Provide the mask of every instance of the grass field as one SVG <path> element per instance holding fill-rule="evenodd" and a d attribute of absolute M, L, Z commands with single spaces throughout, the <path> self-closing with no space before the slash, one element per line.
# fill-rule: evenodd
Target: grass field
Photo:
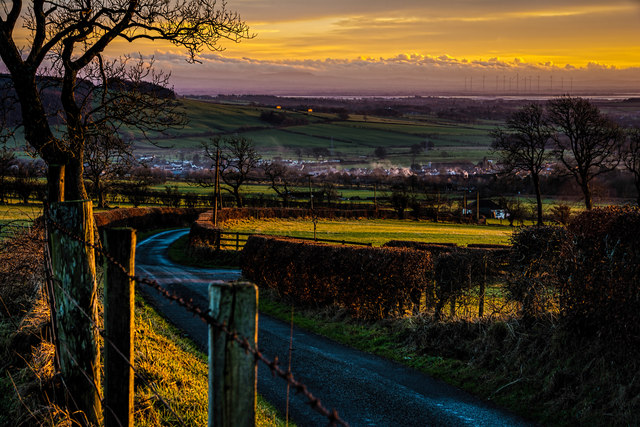
<path fill-rule="evenodd" d="M 375 160 L 372 153 L 376 147 L 386 147 L 389 153 L 387 160 L 394 165 L 409 166 L 412 159 L 409 153 L 409 146 L 416 144 L 424 144 L 426 140 L 433 142 L 433 149 L 418 156 L 416 160 L 423 163 L 430 162 L 472 161 L 476 162 L 487 156 L 490 143 L 489 133 L 499 122 L 482 121 L 472 124 L 444 120 L 430 115 L 403 117 L 393 119 L 370 116 L 366 117 L 354 115 L 349 120 L 337 120 L 335 114 L 286 111 L 290 119 L 304 119 L 308 124 L 283 127 L 276 127 L 260 119 L 260 113 L 273 109 L 251 105 L 221 104 L 196 100 L 182 99 L 189 122 L 184 128 L 168 131 L 162 137 L 152 138 L 160 147 L 172 148 L 172 152 L 140 142 L 136 146 L 140 152 L 160 154 L 170 157 L 177 151 L 198 151 L 201 144 L 217 134 L 236 133 L 253 140 L 261 155 L 266 158 L 281 156 L 287 158 L 299 158 L 299 152 L 319 147 L 330 149 L 333 158 L 340 158 L 350 162 L 361 161 L 363 166 Z M 135 131 L 130 131 L 132 137 L 137 138 L 141 136 Z M 309 159 L 309 154 L 305 153 L 302 157 Z"/>
<path fill-rule="evenodd" d="M 423 221 L 397 220 L 331 220 L 321 219 L 317 225 L 317 238 L 344 240 L 367 243 L 371 243 L 375 246 L 380 246 L 390 240 L 407 240 L 440 243 L 455 243 L 459 245 L 464 245 L 481 243 L 486 244 L 508 244 L 513 229 L 507 225 L 480 225 L 446 224 Z M 225 222 L 225 228 L 233 232 L 241 232 L 258 233 L 296 237 L 313 237 L 313 222 L 309 219 L 266 219 L 260 220 L 248 219 Z"/>

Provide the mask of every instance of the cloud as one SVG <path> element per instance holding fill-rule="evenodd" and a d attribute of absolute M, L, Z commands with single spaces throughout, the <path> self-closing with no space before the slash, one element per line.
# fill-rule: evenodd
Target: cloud
<path fill-rule="evenodd" d="M 421 94 L 468 91 L 481 88 L 504 91 L 512 91 L 523 88 L 531 92 L 539 87 L 552 86 L 555 78 L 556 91 L 560 89 L 561 82 L 571 82 L 571 87 L 577 90 L 614 90 L 635 89 L 633 82 L 640 81 L 640 67 L 622 68 L 594 62 L 581 67 L 570 64 L 559 65 L 551 62 L 528 62 L 521 58 L 505 59 L 498 57 L 470 60 L 449 55 L 429 55 L 414 53 L 402 53 L 388 57 L 329 58 L 321 59 L 267 60 L 248 57 L 235 58 L 213 53 L 201 55 L 202 64 L 188 65 L 180 55 L 173 52 L 158 52 L 154 55 L 159 68 L 170 67 L 176 89 L 181 93 L 231 93 L 324 94 L 383 93 Z"/>

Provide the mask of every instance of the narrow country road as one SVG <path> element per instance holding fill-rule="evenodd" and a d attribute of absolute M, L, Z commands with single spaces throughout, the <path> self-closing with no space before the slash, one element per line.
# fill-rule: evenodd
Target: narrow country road
<path fill-rule="evenodd" d="M 311 333 L 294 328 L 292 372 L 329 408 L 336 408 L 342 418 L 354 426 L 525 426 L 527 422 L 455 388 L 426 375 L 381 358 L 349 348 Z M 241 277 L 241 271 L 186 267 L 172 263 L 167 256 L 167 249 L 171 242 L 188 233 L 187 229 L 162 232 L 137 244 L 136 273 L 141 276 L 155 278 L 162 286 L 194 300 L 200 306 L 207 307 L 207 288 L 211 280 L 235 280 Z M 177 326 L 186 332 L 206 353 L 207 343 L 207 328 L 205 324 L 175 304 L 170 304 L 152 290 L 145 289 L 146 298 Z M 277 354 L 282 363 L 286 363 L 290 338 L 290 325 L 260 314 L 258 335 L 260 348 L 270 360 Z M 284 415 L 286 406 L 286 384 L 282 379 L 272 377 L 265 365 L 258 365 L 258 392 Z M 325 426 L 327 421 L 307 405 L 304 398 L 291 393 L 290 419 L 300 426 Z"/>

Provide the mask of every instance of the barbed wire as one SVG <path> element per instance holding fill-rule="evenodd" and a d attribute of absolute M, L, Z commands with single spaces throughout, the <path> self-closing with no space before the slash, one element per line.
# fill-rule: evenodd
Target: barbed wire
<path fill-rule="evenodd" d="M 135 376 L 141 380 L 152 392 L 158 399 L 176 418 L 182 426 L 186 425 L 182 419 L 156 389 L 151 380 L 137 370 L 131 360 L 121 352 L 117 345 L 109 338 L 104 329 L 100 328 L 95 319 L 80 306 L 72 295 L 61 285 L 59 280 L 54 277 L 53 272 L 50 249 L 48 245 L 48 240 L 49 236 L 48 231 L 45 231 L 45 269 L 47 281 L 54 285 L 64 293 L 67 298 L 78 310 L 82 315 L 88 319 L 92 327 L 100 334 L 103 339 L 125 362 L 133 371 Z M 117 417 L 112 408 L 105 404 L 105 399 L 100 394 L 100 392 L 91 378 L 77 363 L 67 348 L 66 352 L 83 375 L 97 391 L 103 407 L 109 410 L 114 416 L 119 425 L 123 425 Z M 63 379 L 63 385 L 71 397 L 75 405 L 75 401 Z M 56 342 L 56 348 L 60 347 Z M 56 353 L 56 358 L 58 361 L 58 356 Z M 54 310 L 55 306 L 50 309 Z"/>
<path fill-rule="evenodd" d="M 160 295 L 182 307 L 212 327 L 216 334 L 224 333 L 247 353 L 252 354 L 256 361 L 260 361 L 267 366 L 273 376 L 277 376 L 286 381 L 298 394 L 302 394 L 307 400 L 307 404 L 315 411 L 329 420 L 329 425 L 333 426 L 337 424 L 348 427 L 348 423 L 341 418 L 335 408 L 330 410 L 323 405 L 320 399 L 313 395 L 305 384 L 295 379 L 293 373 L 280 367 L 278 356 L 271 360 L 264 356 L 260 350 L 251 345 L 247 337 L 240 336 L 237 331 L 229 329 L 226 322 L 219 322 L 205 310 L 193 303 L 192 299 L 186 300 L 178 294 L 170 292 L 155 280 L 129 273 L 125 267 L 99 245 L 87 241 L 83 238 L 76 235 L 51 219 L 47 209 L 45 207 L 45 222 L 66 236 L 97 251 L 110 263 L 119 269 L 126 276 L 137 283 L 145 285 L 157 291 Z"/>

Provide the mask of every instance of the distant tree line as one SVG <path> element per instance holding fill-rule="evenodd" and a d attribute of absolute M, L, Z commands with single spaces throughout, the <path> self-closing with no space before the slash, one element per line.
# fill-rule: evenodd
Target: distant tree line
<path fill-rule="evenodd" d="M 598 107 L 588 100 L 580 97 L 562 96 L 548 101 L 545 105 L 534 103 L 524 106 L 509 117 L 505 126 L 499 127 L 491 133 L 493 139 L 492 150 L 498 157 L 499 172 L 508 175 L 522 175 L 530 177 L 537 200 L 537 224 L 542 225 L 542 190 L 541 177 L 547 169 L 554 168 L 554 175 L 561 177 L 571 177 L 583 195 L 585 206 L 588 210 L 593 209 L 593 192 L 600 176 L 620 170 L 618 166 L 623 165 L 627 172 L 633 175 L 640 204 L 640 165 L 638 161 L 640 154 L 639 133 L 638 129 L 624 129 L 613 120 L 601 112 Z"/>

